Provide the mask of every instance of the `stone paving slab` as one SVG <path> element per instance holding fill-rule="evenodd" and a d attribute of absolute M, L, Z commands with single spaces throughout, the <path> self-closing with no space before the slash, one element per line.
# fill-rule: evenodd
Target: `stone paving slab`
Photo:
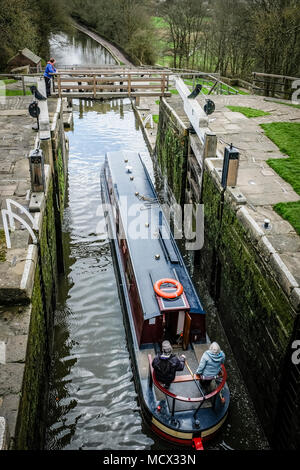
<path fill-rule="evenodd" d="M 27 193 L 30 189 L 30 177 L 28 157 L 29 153 L 34 147 L 37 134 L 32 128 L 35 120 L 29 116 L 28 107 L 33 100 L 32 96 L 21 96 L 19 97 L 7 97 L 3 100 L 0 100 L 0 205 L 1 209 L 6 208 L 6 199 L 13 199 L 27 207 L 29 203 L 26 198 Z M 4 266 L 0 266 L 1 273 L 0 274 L 0 284 L 3 284 L 3 276 L 7 275 L 7 282 L 10 278 L 9 274 L 3 271 Z M 24 248 L 28 246 L 28 238 L 19 240 Z M 2 216 L 0 219 L 0 228 L 3 228 Z M 18 224 L 16 228 L 21 228 Z M 13 279 L 11 281 L 13 285 Z"/>
<path fill-rule="evenodd" d="M 0 439 L 7 435 L 7 442 L 15 436 L 15 431 L 26 359 L 26 354 L 31 311 L 31 306 L 27 305 L 31 297 L 35 268 L 37 260 L 37 246 L 30 244 L 31 240 L 28 232 L 19 221 L 15 221 L 15 230 L 10 231 L 11 248 L 5 252 L 5 261 L 0 262 L 0 417 L 4 420 L 5 432 L 0 430 Z M 37 132 L 31 128 L 37 122 L 28 114 L 28 107 L 33 99 L 31 95 L 24 97 L 8 97 L 4 100 L 0 100 L 0 209 L 7 209 L 7 199 L 12 199 L 28 209 L 30 202 L 31 185 L 28 155 L 35 148 Z M 48 108 L 53 116 L 57 109 L 58 100 L 48 99 Z M 50 166 L 46 163 L 45 168 L 46 186 L 51 174 Z M 27 220 L 20 209 L 13 207 L 14 212 Z M 40 226 L 42 217 L 35 214 Z M 0 221 L 0 228 L 4 228 L 1 216 Z"/>
<path fill-rule="evenodd" d="M 19 363 L 11 363 L 9 364 L 0 364 L 0 374 L 1 378 L 0 385 L 0 395 L 13 394 L 17 394 L 21 391 L 25 364 Z"/>
<path fill-rule="evenodd" d="M 6 362 L 9 363 L 25 363 L 28 336 L 26 335 L 14 335 L 16 336 L 12 336 L 8 337 L 6 347 Z"/>

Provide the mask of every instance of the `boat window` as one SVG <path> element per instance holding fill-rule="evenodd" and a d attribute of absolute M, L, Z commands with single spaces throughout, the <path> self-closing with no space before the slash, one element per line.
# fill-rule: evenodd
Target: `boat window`
<path fill-rule="evenodd" d="M 163 311 L 172 311 L 185 310 L 189 310 L 190 308 L 189 304 L 186 297 L 185 293 L 183 291 L 183 294 L 179 297 L 175 299 L 164 299 L 166 298 L 156 296 L 157 301 L 159 305 L 160 310 Z M 169 289 L 167 288 L 163 290 L 169 291 L 168 290 L 172 291 L 174 289 Z"/>

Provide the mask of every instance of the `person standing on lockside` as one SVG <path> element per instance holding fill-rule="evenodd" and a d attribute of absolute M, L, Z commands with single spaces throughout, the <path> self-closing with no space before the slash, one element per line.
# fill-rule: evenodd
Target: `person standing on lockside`
<path fill-rule="evenodd" d="M 49 97 L 51 94 L 51 80 L 53 76 L 53 75 L 56 71 L 56 69 L 54 66 L 54 65 L 56 62 L 54 58 L 50 58 L 50 59 L 48 62 L 44 72 L 44 78 L 45 80 L 47 97 Z"/>

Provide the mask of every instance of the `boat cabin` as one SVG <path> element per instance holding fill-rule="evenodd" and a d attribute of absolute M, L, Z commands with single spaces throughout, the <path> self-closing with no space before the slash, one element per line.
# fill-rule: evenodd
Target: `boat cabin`
<path fill-rule="evenodd" d="M 182 344 L 183 349 L 188 349 L 189 343 L 205 342 L 206 338 L 205 323 L 205 313 L 171 232 L 162 208 L 159 203 L 150 177 L 144 164 L 138 154 L 126 152 L 120 162 L 120 152 L 111 152 L 106 157 L 104 168 L 108 194 L 115 223 L 115 231 L 111 235 L 117 240 L 128 292 L 138 347 L 142 348 L 154 343 L 160 343 L 167 338 L 173 344 Z"/>

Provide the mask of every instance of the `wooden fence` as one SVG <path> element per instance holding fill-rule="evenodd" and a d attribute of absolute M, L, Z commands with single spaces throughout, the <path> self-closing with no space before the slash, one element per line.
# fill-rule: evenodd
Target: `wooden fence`
<path fill-rule="evenodd" d="M 253 93 L 268 96 L 282 98 L 290 101 L 295 90 L 295 86 L 293 89 L 293 84 L 298 80 L 300 80 L 300 78 L 280 75 L 253 72 Z"/>
<path fill-rule="evenodd" d="M 98 71 L 88 69 L 66 70 L 58 72 L 54 76 L 54 94 L 60 97 L 65 96 L 73 97 L 108 98 L 130 96 L 128 97 L 151 96 L 170 96 L 169 87 L 169 78 L 170 72 L 164 70 L 163 72 L 142 70 L 136 71 L 129 69 L 128 70 L 112 68 L 111 70 L 107 69 L 103 73 L 103 69 Z"/>

